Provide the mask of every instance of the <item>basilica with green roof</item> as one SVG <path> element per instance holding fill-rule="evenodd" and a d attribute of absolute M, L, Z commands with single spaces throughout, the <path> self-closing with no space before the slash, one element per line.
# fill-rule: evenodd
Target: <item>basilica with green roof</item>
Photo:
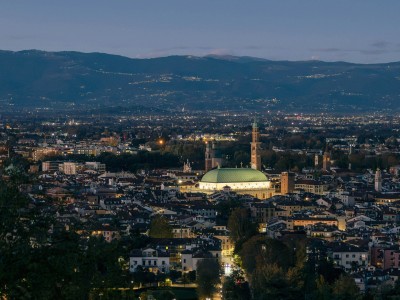
<path fill-rule="evenodd" d="M 233 191 L 240 194 L 248 194 L 260 199 L 265 199 L 273 196 L 274 192 L 270 182 L 262 172 L 258 170 L 250 168 L 217 168 L 206 173 L 202 178 L 198 185 L 199 192 L 211 193 L 217 191 L 226 190 Z"/>
<path fill-rule="evenodd" d="M 251 168 L 221 168 L 219 165 L 215 168 L 205 173 L 200 182 L 196 186 L 197 191 L 205 193 L 211 193 L 224 190 L 227 191 L 233 191 L 239 194 L 248 194 L 260 199 L 266 199 L 272 197 L 275 193 L 275 189 L 271 187 L 271 183 L 261 170 L 261 162 L 260 151 L 259 132 L 258 127 L 256 122 L 254 122 L 252 131 L 251 154 Z M 209 168 L 209 164 L 207 164 L 208 154 L 206 151 L 206 172 Z"/>

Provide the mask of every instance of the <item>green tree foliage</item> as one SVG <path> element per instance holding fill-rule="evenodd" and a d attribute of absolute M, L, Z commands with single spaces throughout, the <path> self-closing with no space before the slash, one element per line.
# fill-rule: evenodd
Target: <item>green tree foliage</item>
<path fill-rule="evenodd" d="M 196 273 L 196 271 L 189 271 L 187 274 L 189 282 L 195 282 L 196 280 L 196 276 L 197 278 Z"/>
<path fill-rule="evenodd" d="M 256 235 L 244 242 L 240 251 L 241 263 L 249 279 L 253 294 L 255 299 L 267 299 L 271 298 L 284 299 L 296 299 L 302 296 L 304 292 L 305 281 L 304 277 L 305 259 L 305 244 L 304 239 L 300 238 L 296 239 L 285 239 L 281 241 L 274 239 L 267 238 L 262 235 Z"/>
<path fill-rule="evenodd" d="M 354 281 L 351 277 L 344 275 L 343 275 L 333 284 L 332 291 L 333 299 L 338 300 L 355 299 L 359 298 L 359 290 Z"/>
<path fill-rule="evenodd" d="M 352 169 L 359 171 L 370 168 L 373 169 L 379 168 L 386 169 L 392 166 L 399 164 L 400 158 L 399 154 L 390 153 L 386 153 L 381 155 L 373 156 L 368 156 L 362 152 L 354 153 L 349 156 L 348 159 L 352 166 Z"/>
<path fill-rule="evenodd" d="M 244 151 L 238 150 L 240 151 L 235 151 L 234 156 L 234 165 L 237 166 L 245 166 L 249 164 L 250 160 L 250 156 L 249 151 Z"/>
<path fill-rule="evenodd" d="M 3 288 L 10 297 L 23 298 L 28 294 L 35 299 L 85 299 L 96 289 L 105 289 L 124 285 L 124 278 L 119 264 L 115 245 L 107 243 L 103 240 L 95 238 L 90 240 L 85 251 L 80 242 L 80 238 L 75 234 L 67 232 L 62 232 L 53 236 L 52 242 L 47 245 L 31 249 L 28 244 L 21 245 L 16 253 L 9 253 L 5 258 L 3 267 L 13 263 L 12 272 L 3 273 L 7 288 Z"/>
<path fill-rule="evenodd" d="M 141 293 L 139 298 L 142 300 L 143 298 L 143 300 L 147 300 L 154 299 L 153 294 L 154 293 L 150 290 L 146 291 Z"/>
<path fill-rule="evenodd" d="M 239 208 L 241 207 L 242 203 L 241 201 L 235 198 L 230 198 L 229 196 L 229 198 L 219 202 L 216 206 L 217 214 L 217 219 L 219 219 L 220 223 L 225 224 L 227 224 L 229 217 L 234 209 Z"/>
<path fill-rule="evenodd" d="M 250 220 L 249 215 L 247 209 L 241 208 L 235 208 L 232 212 L 228 220 L 228 227 L 232 240 L 237 244 L 242 242 L 250 237 L 256 233 L 257 231 L 256 225 Z"/>
<path fill-rule="evenodd" d="M 216 291 L 216 287 L 219 282 L 220 284 L 220 266 L 218 260 L 209 258 L 211 259 L 205 259 L 198 261 L 197 266 L 197 276 L 196 281 L 198 285 L 198 293 L 201 298 L 211 297 L 214 292 Z"/>
<path fill-rule="evenodd" d="M 283 267 L 287 268 L 288 264 L 291 260 L 289 249 L 281 242 L 277 240 L 273 239 L 267 239 L 262 234 L 254 236 L 244 243 L 240 252 L 240 255 L 242 259 L 242 266 L 246 271 L 248 273 L 253 273 L 256 269 L 256 268 L 262 264 L 269 264 L 276 263 L 280 266 L 285 266 Z"/>
<path fill-rule="evenodd" d="M 194 162 L 194 166 L 202 168 L 204 165 L 204 158 L 205 146 L 204 142 L 200 142 L 196 141 L 191 143 L 187 142 L 180 142 L 176 141 L 172 142 L 171 140 L 166 146 L 164 150 L 165 153 L 169 152 L 173 155 L 179 158 L 180 163 L 182 163 L 188 159 L 192 162 Z"/>
<path fill-rule="evenodd" d="M 137 283 L 151 283 L 156 282 L 156 276 L 153 272 L 149 272 L 149 271 L 145 269 L 140 266 L 139 265 L 136 269 L 136 271 L 132 274 L 134 282 Z"/>
<path fill-rule="evenodd" d="M 240 254 L 242 267 L 245 271 L 246 275 L 249 280 L 252 293 L 254 299 L 316 299 L 320 300 L 341 299 L 359 299 L 359 292 L 352 277 L 344 275 L 340 269 L 334 268 L 333 264 L 322 257 L 317 262 L 312 256 L 307 259 L 306 251 L 307 239 L 300 237 L 286 236 L 280 240 L 269 239 L 262 235 L 256 235 L 244 242 Z M 391 290 L 386 290 L 385 295 L 394 295 L 395 293 Z M 228 287 L 232 288 L 232 282 L 228 282 Z"/>
<path fill-rule="evenodd" d="M 331 160 L 335 161 L 335 164 L 337 167 L 347 169 L 348 167 L 349 162 L 349 158 L 348 153 L 340 150 L 335 149 L 331 151 Z"/>
<path fill-rule="evenodd" d="M 251 299 L 251 295 L 249 286 L 247 282 L 239 282 L 235 281 L 232 277 L 227 277 L 224 282 L 223 289 L 223 299 L 230 300 L 244 300 Z"/>
<path fill-rule="evenodd" d="M 261 151 L 261 154 L 262 164 L 266 166 L 267 167 L 274 167 L 278 159 L 277 154 L 276 152 L 270 149 L 266 150 Z"/>
<path fill-rule="evenodd" d="M 285 137 L 282 141 L 282 146 L 286 147 L 284 148 L 295 149 L 301 149 L 306 147 L 306 142 L 307 138 L 303 135 L 295 134 L 291 135 L 289 135 Z"/>
<path fill-rule="evenodd" d="M 7 159 L 4 163 L 4 174 L 8 176 L 9 176 L 9 181 L 14 185 L 22 184 L 24 183 L 28 183 L 30 180 L 30 178 L 27 172 L 27 171 L 29 167 L 29 162 L 24 158 L 20 155 L 13 155 L 12 157 Z"/>
<path fill-rule="evenodd" d="M 168 290 L 164 290 L 156 294 L 156 299 L 171 300 L 176 299 L 176 297 L 174 293 L 172 291 Z"/>
<path fill-rule="evenodd" d="M 312 157 L 308 156 L 304 154 L 300 154 L 289 152 L 275 152 L 271 150 L 263 150 L 261 154 L 262 163 L 267 167 L 273 168 L 279 171 L 296 170 L 300 170 L 305 167 L 309 167 L 313 166 L 313 162 Z"/>
<path fill-rule="evenodd" d="M 315 298 L 319 300 L 329 300 L 332 298 L 331 289 L 330 285 L 326 283 L 324 277 L 320 275 L 316 280 L 316 288 L 313 293 Z"/>
<path fill-rule="evenodd" d="M 322 275 L 327 283 L 332 284 L 344 273 L 341 269 L 337 268 L 335 268 L 333 262 L 329 260 L 324 259 L 324 260 L 319 261 L 317 270 L 318 274 Z"/>
<path fill-rule="evenodd" d="M 276 264 L 266 264 L 260 266 L 254 271 L 252 275 L 251 282 L 255 299 L 296 299 L 296 296 L 292 297 L 290 292 L 291 288 L 288 283 L 285 277 L 285 273 L 283 269 Z"/>
<path fill-rule="evenodd" d="M 129 238 L 122 238 L 120 242 L 124 244 L 122 245 L 127 249 L 127 253 L 135 249 L 139 249 L 144 247 L 149 243 L 150 239 L 147 235 L 144 235 L 139 232 L 139 230 L 131 230 L 129 236 Z"/>
<path fill-rule="evenodd" d="M 400 280 L 397 280 L 393 287 L 390 283 L 384 285 L 373 291 L 369 291 L 368 295 L 370 299 L 374 299 L 393 300 L 399 300 L 400 298 Z M 363 299 L 366 299 L 365 295 Z"/>
<path fill-rule="evenodd" d="M 174 282 L 178 279 L 182 277 L 182 272 L 180 271 L 174 270 L 170 270 L 168 277 Z"/>
<path fill-rule="evenodd" d="M 87 299 L 93 291 L 124 285 L 126 280 L 120 262 L 122 252 L 118 242 L 107 243 L 102 239 L 97 238 L 83 239 L 73 232 L 65 230 L 57 224 L 50 214 L 34 205 L 28 206 L 28 199 L 19 193 L 17 188 L 3 181 L 0 185 L 0 251 L 1 255 L 0 264 L 0 296 L 10 299 Z"/>
<path fill-rule="evenodd" d="M 167 219 L 159 215 L 157 215 L 151 220 L 149 236 L 153 238 L 172 238 L 173 236 L 172 228 L 169 224 Z"/>

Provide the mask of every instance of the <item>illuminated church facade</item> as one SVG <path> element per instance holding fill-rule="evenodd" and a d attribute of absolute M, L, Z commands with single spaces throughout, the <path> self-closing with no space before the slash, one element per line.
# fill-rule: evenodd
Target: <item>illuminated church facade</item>
<path fill-rule="evenodd" d="M 275 191 L 265 174 L 261 172 L 261 163 L 259 135 L 259 129 L 255 120 L 252 127 L 251 158 L 251 168 L 221 168 L 219 160 L 217 164 L 212 164 L 213 159 L 210 155 L 211 151 L 209 145 L 206 146 L 205 161 L 205 168 L 206 172 L 203 176 L 201 180 L 192 191 L 195 191 L 210 194 L 219 191 L 226 190 L 235 192 L 239 194 L 247 194 L 260 199 L 266 199 L 275 195 Z M 210 170 L 211 166 L 215 168 Z"/>

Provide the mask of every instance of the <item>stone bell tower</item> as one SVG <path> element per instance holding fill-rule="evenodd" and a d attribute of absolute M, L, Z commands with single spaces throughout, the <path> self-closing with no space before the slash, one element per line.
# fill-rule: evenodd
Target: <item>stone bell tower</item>
<path fill-rule="evenodd" d="M 252 128 L 252 133 L 251 152 L 251 168 L 258 170 L 261 170 L 261 162 L 260 149 L 259 134 L 259 130 L 258 125 L 255 118 Z"/>

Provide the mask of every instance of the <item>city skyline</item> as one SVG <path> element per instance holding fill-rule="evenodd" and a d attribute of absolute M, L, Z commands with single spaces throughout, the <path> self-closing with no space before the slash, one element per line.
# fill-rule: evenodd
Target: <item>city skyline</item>
<path fill-rule="evenodd" d="M 213 1 L 191 2 L 174 0 L 166 2 L 158 1 L 135 2 L 125 1 L 111 4 L 106 1 L 86 1 L 82 3 L 74 0 L 67 3 L 57 3 L 45 0 L 38 3 L 23 1 L 2 3 L 0 13 L 0 36 L 3 42 L 1 49 L 15 51 L 29 49 L 52 51 L 66 51 L 101 52 L 121 55 L 136 58 L 145 58 L 175 55 L 194 55 L 201 56 L 210 54 L 225 55 L 250 56 L 276 60 L 306 60 L 345 61 L 363 63 L 380 63 L 400 60 L 400 43 L 397 38 L 400 34 L 396 13 L 400 8 L 400 3 L 396 1 L 386 1 L 384 5 L 374 1 L 310 1 L 306 3 L 298 1 L 254 1 L 250 4 L 238 1 Z"/>
<path fill-rule="evenodd" d="M 400 299 L 400 46 L 399 1 L 387 0 L 384 4 L 369 0 L 338 1 L 316 0 L 190 1 L 186 0 L 108 1 L 104 0 L 36 1 L 18 0 L 0 2 L 0 173 L 0 299 L 140 299 L 215 300 L 254 299 Z"/>

